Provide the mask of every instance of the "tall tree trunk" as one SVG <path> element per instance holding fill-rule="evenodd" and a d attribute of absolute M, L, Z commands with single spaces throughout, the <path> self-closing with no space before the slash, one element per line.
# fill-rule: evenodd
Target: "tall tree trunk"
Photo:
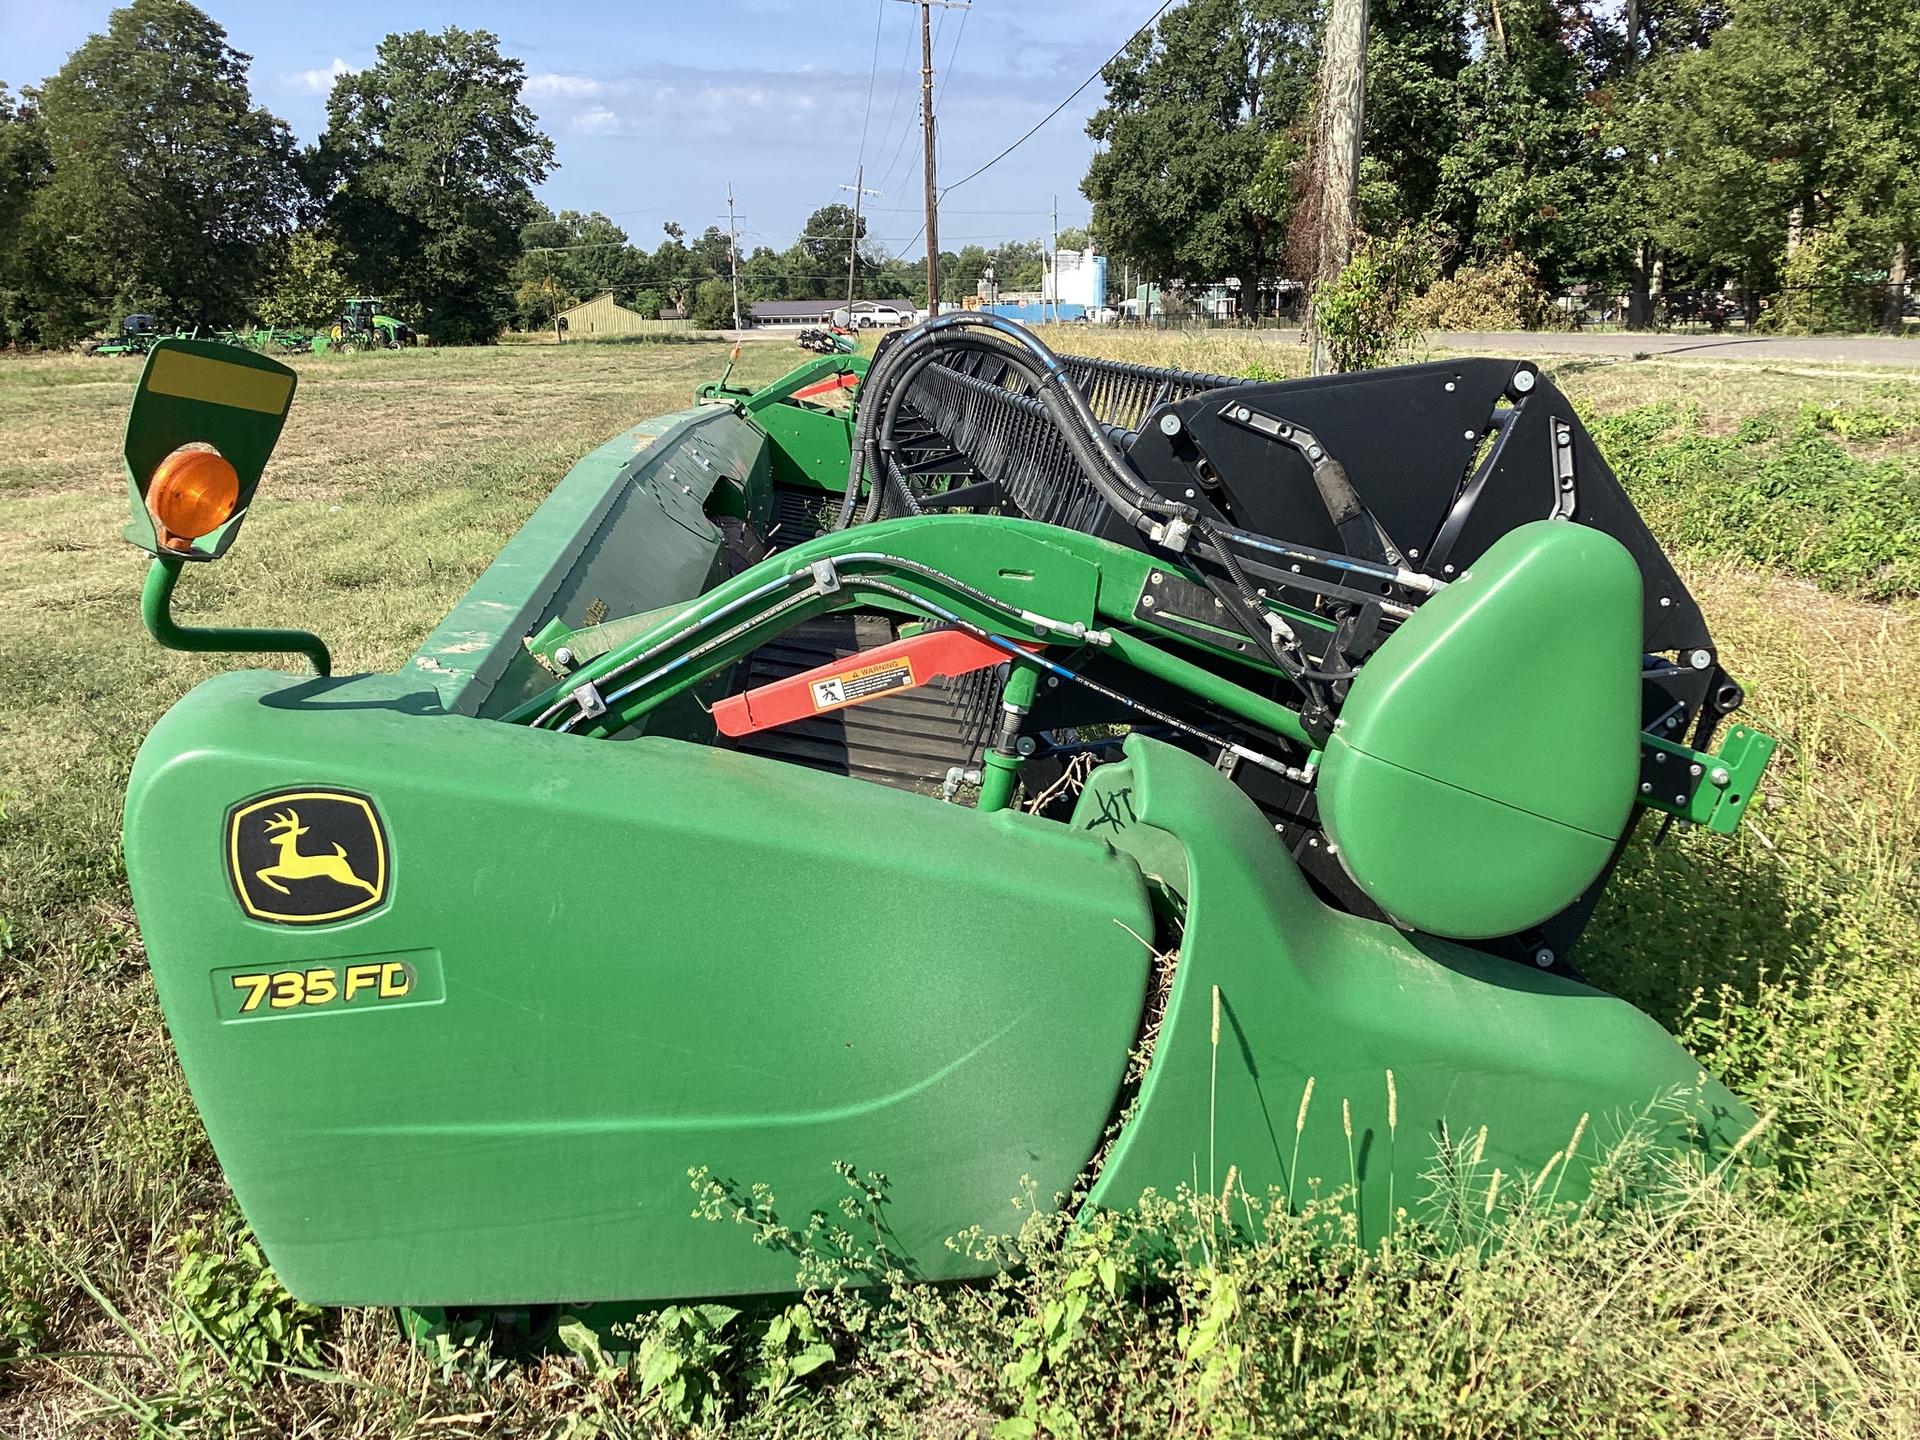
<path fill-rule="evenodd" d="M 1663 253 L 1656 253 L 1649 278 L 1648 303 L 1649 323 L 1657 326 L 1661 304 L 1664 294 L 1666 271 L 1666 260 Z"/>
<path fill-rule="evenodd" d="M 1357 187 L 1364 109 L 1369 0 L 1332 0 L 1325 28 L 1318 79 L 1313 152 L 1309 175 L 1308 212 L 1315 227 L 1311 279 L 1316 286 L 1337 276 L 1351 257 L 1355 234 Z M 1313 316 L 1310 304 L 1307 326 L 1310 338 L 1312 374 L 1328 374 L 1332 364 Z"/>
<path fill-rule="evenodd" d="M 1888 284 L 1882 312 L 1882 327 L 1888 334 L 1899 334 L 1903 326 L 1903 308 L 1908 277 L 1908 246 L 1904 240 L 1895 245 L 1890 262 Z"/>
<path fill-rule="evenodd" d="M 1651 293 L 1651 282 L 1653 263 L 1653 246 L 1643 241 L 1636 249 L 1625 325 L 1631 330 L 1642 330 L 1648 328 L 1652 316 Z"/>

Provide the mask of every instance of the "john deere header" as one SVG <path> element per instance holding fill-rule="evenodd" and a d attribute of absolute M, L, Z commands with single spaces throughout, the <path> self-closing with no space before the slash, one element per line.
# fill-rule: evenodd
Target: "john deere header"
<path fill-rule="evenodd" d="M 1578 937 L 1642 819 L 1733 829 L 1773 746 L 1746 724 L 1705 620 L 1559 392 L 1530 364 L 1484 359 L 1272 384 L 1057 356 L 1009 322 L 955 314 L 885 340 L 873 361 L 825 355 L 759 392 L 709 384 L 687 410 L 646 420 L 581 460 L 399 672 L 330 677 L 325 646 L 302 631 L 183 629 L 168 612 L 179 575 L 232 545 L 294 396 L 291 370 L 232 348 L 164 340 L 152 350 L 129 423 L 130 539 L 154 553 L 145 619 L 163 645 L 305 655 L 311 675 L 242 668 L 195 687 L 147 738 L 126 801 L 127 865 L 161 1000 L 196 1100 L 242 1207 L 289 1287 L 315 1302 L 520 1310 L 787 1290 L 793 1262 L 689 1216 L 688 1171 L 771 1189 L 786 1216 L 836 1208 L 839 1162 L 885 1175 L 889 1252 L 929 1280 L 979 1275 L 991 1265 L 948 1237 L 1004 1227 L 1022 1187 L 1083 1210 L 1226 1181 L 1284 1206 L 1345 1185 L 1367 1238 L 1420 1196 L 1442 1138 L 1479 1134 L 1470 1163 L 1511 1174 L 1557 1164 L 1564 1197 L 1628 1124 L 1681 1153 L 1723 1151 L 1753 1119 L 1652 1021 L 1580 981 Z"/>

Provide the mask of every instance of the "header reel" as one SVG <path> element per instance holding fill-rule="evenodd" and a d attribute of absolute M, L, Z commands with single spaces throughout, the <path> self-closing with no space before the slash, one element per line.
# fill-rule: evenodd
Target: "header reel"
<path fill-rule="evenodd" d="M 864 604 L 973 634 L 1008 664 L 1003 697 L 980 692 L 988 780 L 981 808 L 1008 804 L 1015 769 L 1041 789 L 1088 724 L 1146 726 L 1213 761 L 1256 801 L 1325 896 L 1348 911 L 1560 970 L 1642 809 L 1731 829 L 1772 747 L 1745 727 L 1724 756 L 1705 753 L 1720 722 L 1741 703 L 1696 606 L 1557 389 L 1530 364 L 1479 359 L 1268 385 L 1054 355 L 1019 326 L 957 314 L 883 343 L 864 384 L 838 529 L 749 571 L 664 626 L 597 660 L 521 713 L 534 724 L 607 735 L 801 617 Z M 981 511 L 1025 518 L 958 545 L 944 527 Z M 1043 605 L 1048 582 L 1080 570 L 1087 577 Z M 1050 554 L 1013 563 L 1032 543 Z"/>

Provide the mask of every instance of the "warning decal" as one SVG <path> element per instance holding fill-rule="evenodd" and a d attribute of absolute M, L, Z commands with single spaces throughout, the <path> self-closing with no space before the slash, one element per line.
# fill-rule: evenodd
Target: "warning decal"
<path fill-rule="evenodd" d="M 916 683 L 909 657 L 899 657 L 842 672 L 810 683 L 814 711 L 821 712 L 856 703 L 889 691 L 914 687 Z"/>

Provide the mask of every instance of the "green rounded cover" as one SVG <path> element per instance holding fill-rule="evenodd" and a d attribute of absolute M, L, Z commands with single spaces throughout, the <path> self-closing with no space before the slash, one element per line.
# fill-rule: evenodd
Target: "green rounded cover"
<path fill-rule="evenodd" d="M 1601 871 L 1631 812 L 1639 755 L 1641 580 L 1626 548 L 1605 533 L 1569 522 L 1539 520 L 1502 536 L 1457 582 L 1430 599 L 1387 640 L 1357 676 L 1324 756 L 1318 788 L 1321 817 L 1349 874 L 1375 902 L 1403 925 L 1451 938 L 1481 938 L 1524 930 L 1571 904 Z"/>

